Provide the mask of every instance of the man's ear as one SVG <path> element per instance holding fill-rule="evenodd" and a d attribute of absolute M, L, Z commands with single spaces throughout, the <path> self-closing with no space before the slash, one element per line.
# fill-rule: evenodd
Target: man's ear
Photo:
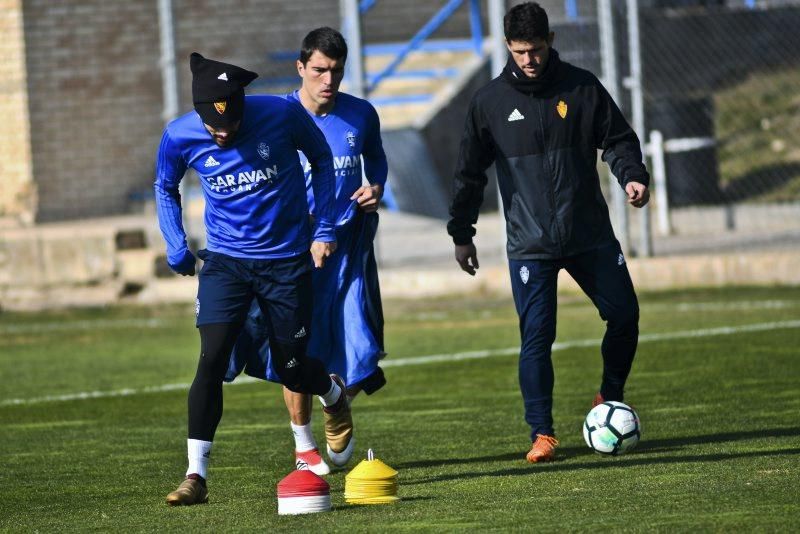
<path fill-rule="evenodd" d="M 552 45 L 554 41 L 555 34 L 554 32 L 550 32 L 548 36 L 547 41 L 548 46 L 552 46 Z"/>
<path fill-rule="evenodd" d="M 304 74 L 305 67 L 302 62 L 298 59 L 297 61 L 296 59 L 296 66 L 298 74 L 301 78 L 305 75 Z"/>

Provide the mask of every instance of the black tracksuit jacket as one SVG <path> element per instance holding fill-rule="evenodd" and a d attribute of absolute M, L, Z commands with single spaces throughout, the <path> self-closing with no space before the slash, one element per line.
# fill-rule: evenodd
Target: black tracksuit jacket
<path fill-rule="evenodd" d="M 607 162 L 622 187 L 632 180 L 649 186 L 649 176 L 644 166 L 638 138 L 598 79 L 590 72 L 561 61 L 553 48 L 545 70 L 537 79 L 527 79 L 511 59 L 502 74 L 477 92 L 470 105 L 455 175 L 454 196 L 450 209 L 449 233 L 457 245 L 471 244 L 487 179 L 485 171 L 494 161 L 506 219 L 508 258 L 513 259 L 558 259 L 581 253 L 615 241 L 607 206 L 601 191 L 597 168 L 597 150 L 602 149 L 602 159 Z"/>

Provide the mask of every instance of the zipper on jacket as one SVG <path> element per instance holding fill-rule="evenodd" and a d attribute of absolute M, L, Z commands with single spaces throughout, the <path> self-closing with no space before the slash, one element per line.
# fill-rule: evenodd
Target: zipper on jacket
<path fill-rule="evenodd" d="M 553 212 L 553 219 L 555 226 L 556 236 L 558 243 L 559 255 L 564 256 L 563 243 L 563 239 L 560 232 L 558 218 L 558 213 L 556 203 L 554 188 L 554 177 L 550 166 L 549 157 L 547 149 L 547 140 L 543 120 L 544 111 L 543 108 L 543 99 L 535 99 L 531 94 L 531 99 L 538 100 L 539 116 L 539 123 L 543 144 L 543 159 L 545 163 L 547 173 L 549 178 L 548 185 L 548 189 L 550 196 L 551 205 Z"/>

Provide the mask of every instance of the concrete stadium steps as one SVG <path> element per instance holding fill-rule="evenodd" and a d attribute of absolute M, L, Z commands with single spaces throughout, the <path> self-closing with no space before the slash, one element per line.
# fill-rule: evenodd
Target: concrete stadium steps
<path fill-rule="evenodd" d="M 420 117 L 424 117 L 431 107 L 431 103 L 407 103 L 402 105 L 380 106 L 375 106 L 379 115 L 382 129 L 397 129 L 413 125 Z"/>
<path fill-rule="evenodd" d="M 464 50 L 462 42 L 438 41 L 430 41 L 419 50 L 410 53 L 397 68 L 393 74 L 382 80 L 369 96 L 379 115 L 383 129 L 393 129 L 413 126 L 419 123 L 420 119 L 429 115 L 429 111 L 441 101 L 439 95 L 450 92 L 449 90 L 479 58 L 473 50 Z M 372 50 L 387 50 L 384 54 L 371 53 L 365 58 L 367 76 L 370 80 L 394 60 L 398 45 L 373 45 Z"/>

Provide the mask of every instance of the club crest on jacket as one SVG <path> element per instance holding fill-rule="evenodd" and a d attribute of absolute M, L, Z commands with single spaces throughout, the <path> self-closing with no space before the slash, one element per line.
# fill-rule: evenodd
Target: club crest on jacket
<path fill-rule="evenodd" d="M 560 100 L 557 105 L 557 111 L 559 115 L 562 119 L 565 119 L 566 115 L 567 115 L 568 107 L 566 103 L 562 100 Z"/>

